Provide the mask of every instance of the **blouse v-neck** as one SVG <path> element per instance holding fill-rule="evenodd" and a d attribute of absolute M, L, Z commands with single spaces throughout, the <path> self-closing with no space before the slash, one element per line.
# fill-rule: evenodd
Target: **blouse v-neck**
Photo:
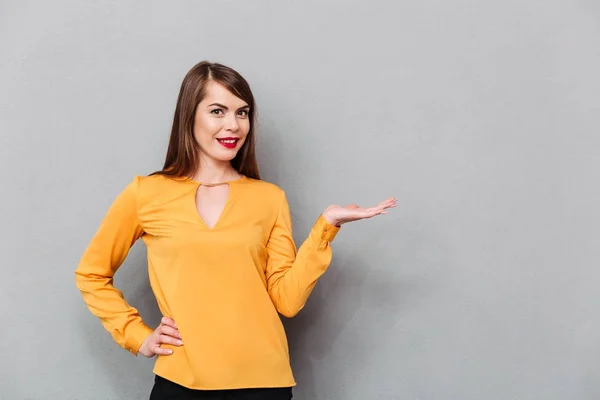
<path fill-rule="evenodd" d="M 190 178 L 186 179 L 190 182 L 194 184 L 192 194 L 192 199 L 193 211 L 196 216 L 196 219 L 203 228 L 209 231 L 213 231 L 219 228 L 219 226 L 226 217 L 235 200 L 235 186 L 247 178 L 244 174 L 240 178 L 214 183 L 206 183 Z M 200 214 L 196 204 L 197 191 L 202 186 L 210 187 L 221 186 L 223 185 L 229 185 L 229 191 L 224 206 L 212 227 L 207 224 Z"/>

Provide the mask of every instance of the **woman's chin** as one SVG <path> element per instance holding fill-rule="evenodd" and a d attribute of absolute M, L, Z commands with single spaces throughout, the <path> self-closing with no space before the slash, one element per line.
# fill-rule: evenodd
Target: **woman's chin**
<path fill-rule="evenodd" d="M 227 151 L 225 152 L 221 151 L 215 154 L 211 154 L 211 158 L 212 158 L 216 161 L 225 162 L 229 162 L 233 160 L 236 156 L 238 152 L 236 151 Z"/>

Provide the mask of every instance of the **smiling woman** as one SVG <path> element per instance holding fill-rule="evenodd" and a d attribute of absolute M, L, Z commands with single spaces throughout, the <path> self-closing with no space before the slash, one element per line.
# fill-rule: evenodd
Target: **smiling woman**
<path fill-rule="evenodd" d="M 192 68 L 183 81 L 177 103 L 169 145 L 163 169 L 146 176 L 136 176 L 114 201 L 75 271 L 76 283 L 87 305 L 121 346 L 134 354 L 157 358 L 154 369 L 156 376 L 150 399 L 291 399 L 295 381 L 291 370 L 286 336 L 278 313 L 291 318 L 302 309 L 320 276 L 327 270 L 332 256 L 331 243 L 343 223 L 373 217 L 396 205 L 393 197 L 371 208 L 332 205 L 319 215 L 308 237 L 297 251 L 293 238 L 290 211 L 285 193 L 276 185 L 260 180 L 255 156 L 254 139 L 255 102 L 248 83 L 234 69 L 218 64 L 202 62 Z M 114 274 L 126 258 L 130 248 L 140 238 L 146 243 L 150 282 L 163 318 L 156 330 L 145 325 L 136 309 L 127 304 L 122 295 L 112 284 Z"/>
<path fill-rule="evenodd" d="M 236 156 L 238 147 L 243 147 L 250 128 L 250 122 L 248 118 L 250 106 L 244 101 L 234 95 L 222 85 L 211 80 L 206 86 L 206 96 L 197 107 L 194 124 L 194 136 L 202 153 L 213 159 L 230 161 Z M 221 146 L 215 146 L 216 142 Z"/>
<path fill-rule="evenodd" d="M 182 82 L 175 112 L 169 145 L 163 170 L 155 173 L 167 176 L 195 176 L 200 170 L 210 173 L 215 166 L 221 170 L 224 166 L 246 176 L 260 180 L 255 154 L 254 126 L 255 122 L 255 100 L 249 85 L 245 79 L 231 68 L 216 63 L 200 62 L 189 71 Z M 218 152 L 215 143 L 220 143 L 226 148 L 234 151 Z M 219 179 L 218 175 L 202 176 L 211 179 Z M 201 163 L 208 163 L 201 168 Z M 228 144 L 220 142 L 227 140 Z"/>

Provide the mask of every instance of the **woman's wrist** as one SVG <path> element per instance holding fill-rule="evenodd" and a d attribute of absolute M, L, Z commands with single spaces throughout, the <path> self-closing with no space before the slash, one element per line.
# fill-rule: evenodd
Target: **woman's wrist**
<path fill-rule="evenodd" d="M 338 220 L 334 218 L 329 214 L 327 210 L 326 211 L 322 213 L 323 218 L 330 224 L 334 226 L 339 227 L 341 226 L 341 221 Z"/>

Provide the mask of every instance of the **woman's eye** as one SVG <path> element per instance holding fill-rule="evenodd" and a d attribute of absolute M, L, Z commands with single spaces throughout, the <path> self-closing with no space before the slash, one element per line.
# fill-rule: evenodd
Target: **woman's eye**
<path fill-rule="evenodd" d="M 248 116 L 249 113 L 248 110 L 241 110 L 240 109 L 239 114 L 243 116 Z"/>
<path fill-rule="evenodd" d="M 222 110 L 220 109 L 215 109 L 211 111 L 212 114 L 219 115 L 220 112 L 221 114 Z"/>

